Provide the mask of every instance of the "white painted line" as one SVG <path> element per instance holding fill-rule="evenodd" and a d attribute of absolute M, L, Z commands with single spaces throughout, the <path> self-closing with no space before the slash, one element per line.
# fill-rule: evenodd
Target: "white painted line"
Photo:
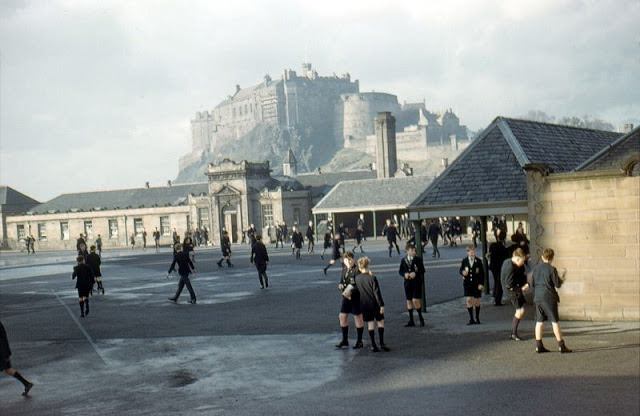
<path fill-rule="evenodd" d="M 77 318 L 72 312 L 68 305 L 62 301 L 62 300 L 53 289 L 51 291 L 59 302 L 67 311 L 80 330 L 84 335 L 96 353 L 98 355 L 105 365 L 108 365 L 106 358 L 102 354 L 90 336 L 83 327 Z"/>

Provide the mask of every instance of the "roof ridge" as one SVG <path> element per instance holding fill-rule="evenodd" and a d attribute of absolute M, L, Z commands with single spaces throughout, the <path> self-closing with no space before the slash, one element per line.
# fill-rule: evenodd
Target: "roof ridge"
<path fill-rule="evenodd" d="M 534 124 L 551 126 L 556 127 L 560 127 L 572 129 L 593 131 L 598 132 L 612 133 L 614 134 L 619 133 L 614 131 L 597 129 L 585 127 L 569 126 L 571 125 L 562 124 L 547 122 L 533 120 L 521 118 L 513 117 L 508 117 L 500 116 L 496 118 L 500 118 L 504 120 L 509 120 L 513 121 L 530 123 Z"/>
<path fill-rule="evenodd" d="M 501 118 L 496 121 L 497 126 L 505 139 L 511 148 L 521 167 L 523 167 L 531 163 L 523 148 L 508 124 L 507 119 Z"/>

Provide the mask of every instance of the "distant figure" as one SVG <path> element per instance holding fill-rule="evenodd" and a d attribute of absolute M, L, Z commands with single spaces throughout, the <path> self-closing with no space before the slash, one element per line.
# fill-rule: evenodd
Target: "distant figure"
<path fill-rule="evenodd" d="M 81 312 L 81 317 L 83 318 L 89 314 L 89 296 L 94 284 L 94 275 L 92 269 L 85 262 L 85 257 L 81 255 L 77 257 L 77 265 L 73 267 L 72 280 L 76 280 L 76 287 L 78 294 L 78 299 Z"/>
<path fill-rule="evenodd" d="M 292 235 L 291 239 L 292 241 L 292 246 L 296 259 L 300 259 L 301 258 L 300 253 L 304 239 L 302 233 L 298 230 L 296 226 L 293 226 L 292 231 Z"/>
<path fill-rule="evenodd" d="M 230 239 L 226 230 L 225 230 L 222 237 L 221 242 L 221 251 L 222 257 L 217 263 L 218 267 L 222 267 L 222 262 L 226 259 L 227 267 L 234 267 L 230 260 L 231 256 L 231 244 Z"/>
<path fill-rule="evenodd" d="M 308 246 L 308 253 L 313 253 L 314 249 L 314 228 L 313 221 L 309 220 L 308 227 L 306 231 L 306 237 L 308 241 L 307 248 Z"/>
<path fill-rule="evenodd" d="M 35 254 L 35 242 L 36 240 L 33 235 L 30 235 L 29 242 L 29 246 L 32 254 Z"/>
<path fill-rule="evenodd" d="M 77 240 L 76 246 L 78 254 L 78 255 L 82 255 L 86 250 L 87 249 L 86 242 L 82 233 L 79 236 L 79 238 Z"/>
<path fill-rule="evenodd" d="M 157 226 L 152 234 L 154 241 L 156 253 L 157 251 L 158 253 L 159 247 L 160 233 Z"/>
<path fill-rule="evenodd" d="M 133 232 L 130 237 L 130 241 L 131 249 L 133 250 L 135 246 L 135 235 Z"/>
<path fill-rule="evenodd" d="M 90 248 L 90 252 L 87 257 L 86 261 L 87 265 L 91 268 L 94 276 L 95 282 L 97 283 L 98 289 L 104 295 L 105 291 L 102 283 L 101 268 L 101 258 L 96 252 L 96 246 L 92 245 Z"/>
<path fill-rule="evenodd" d="M 11 355 L 11 351 L 8 340 L 6 332 L 2 322 L 0 322 L 0 361 L 2 364 L 2 368 L 6 374 L 12 376 L 18 380 L 23 384 L 24 388 L 23 396 L 27 396 L 34 384 L 23 377 L 17 370 L 13 368 L 10 359 Z"/>
<path fill-rule="evenodd" d="M 147 234 L 146 229 L 143 229 L 142 233 L 143 249 L 144 250 L 146 250 L 146 246 Z"/>
<path fill-rule="evenodd" d="M 101 257 L 102 251 L 102 244 L 103 244 L 100 233 L 99 235 L 98 233 L 96 240 L 95 241 L 95 247 L 96 245 L 98 255 Z"/>
<path fill-rule="evenodd" d="M 196 304 L 196 295 L 193 289 L 188 275 L 192 272 L 196 273 L 195 267 L 190 258 L 187 252 L 183 251 L 181 244 L 176 244 L 174 247 L 175 255 L 167 274 L 167 279 L 177 263 L 178 267 L 178 272 L 180 276 L 180 279 L 177 290 L 174 296 L 168 299 L 173 302 L 177 302 L 178 299 L 185 285 L 189 291 L 191 304 Z"/>
<path fill-rule="evenodd" d="M 269 286 L 268 277 L 266 273 L 267 268 L 269 260 L 269 257 L 265 246 L 262 242 L 262 238 L 260 234 L 255 234 L 255 242 L 252 247 L 250 262 L 255 265 L 257 270 L 261 289 L 268 288 Z"/>

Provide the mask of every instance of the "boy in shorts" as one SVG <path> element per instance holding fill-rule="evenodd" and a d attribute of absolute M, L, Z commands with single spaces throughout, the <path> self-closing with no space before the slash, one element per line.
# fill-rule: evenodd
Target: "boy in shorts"
<path fill-rule="evenodd" d="M 384 303 L 376 276 L 370 271 L 369 266 L 370 262 L 368 257 L 363 257 L 358 260 L 358 268 L 360 273 L 356 277 L 356 285 L 360 294 L 360 302 L 364 321 L 367 321 L 368 331 L 371 341 L 371 352 L 387 351 L 391 350 L 385 345 L 384 338 Z M 378 329 L 380 348 L 376 345 L 375 336 L 375 328 L 376 324 Z"/>

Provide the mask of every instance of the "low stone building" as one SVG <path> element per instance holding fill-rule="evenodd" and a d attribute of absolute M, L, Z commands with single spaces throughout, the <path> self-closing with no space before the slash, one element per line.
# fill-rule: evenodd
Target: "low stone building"
<path fill-rule="evenodd" d="M 39 202 L 23 194 L 8 186 L 0 186 L 0 235 L 1 239 L 0 244 L 0 248 L 4 249 L 9 248 L 9 238 L 7 232 L 7 216 L 28 211 L 33 207 L 38 205 Z M 16 230 L 20 241 L 24 242 L 25 238 L 32 233 L 31 229 L 23 227 L 22 229 Z"/>
<path fill-rule="evenodd" d="M 488 228 L 488 216 L 505 215 L 513 221 L 522 221 L 527 229 L 531 242 L 532 263 L 537 263 L 543 247 L 552 247 L 556 252 L 555 266 L 568 269 L 566 284 L 560 290 L 560 314 L 565 319 L 599 319 L 638 320 L 640 308 L 640 258 L 639 253 L 640 229 L 639 180 L 636 168 L 639 156 L 638 129 L 624 136 L 620 133 L 608 132 L 498 117 L 481 134 L 408 208 L 412 220 L 456 215 L 481 217 L 484 231 Z M 483 250 L 486 254 L 486 231 L 483 235 Z"/>

